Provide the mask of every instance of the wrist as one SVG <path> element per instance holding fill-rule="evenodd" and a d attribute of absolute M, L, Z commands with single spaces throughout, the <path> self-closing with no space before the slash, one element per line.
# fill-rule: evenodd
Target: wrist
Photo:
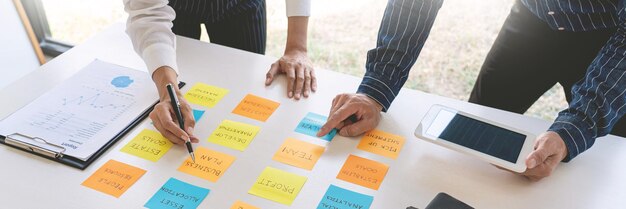
<path fill-rule="evenodd" d="M 381 104 L 371 97 L 369 95 L 361 93 L 357 93 L 357 95 L 359 95 L 365 98 L 369 103 L 373 104 L 373 105 L 376 109 L 377 110 L 380 112 L 383 110 L 383 106 Z"/>
<path fill-rule="evenodd" d="M 152 78 L 157 88 L 159 95 L 160 100 L 163 101 L 169 99 L 169 97 L 166 86 L 168 84 L 172 84 L 173 88 L 174 86 L 175 93 L 179 96 L 181 95 L 180 88 L 179 90 L 177 83 L 178 85 L 177 75 L 175 71 L 171 68 L 167 66 L 163 66 L 155 70 L 152 76 Z"/>
<path fill-rule="evenodd" d="M 556 144 L 557 142 L 557 146 L 561 155 L 561 159 L 558 160 L 562 161 L 568 154 L 568 150 L 566 145 L 562 137 L 556 132 L 552 131 L 548 131 L 546 134 L 555 141 Z"/>

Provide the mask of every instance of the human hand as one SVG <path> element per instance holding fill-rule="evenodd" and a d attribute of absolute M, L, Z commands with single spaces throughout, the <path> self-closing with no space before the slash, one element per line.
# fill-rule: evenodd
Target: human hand
<path fill-rule="evenodd" d="M 316 136 L 323 136 L 330 132 L 333 128 L 337 129 L 339 134 L 343 136 L 356 136 L 373 129 L 377 126 L 381 119 L 380 113 L 382 109 L 381 105 L 366 95 L 350 93 L 351 94 L 344 93 L 336 96 L 333 100 L 328 120 L 322 127 Z"/>
<path fill-rule="evenodd" d="M 551 175 L 554 170 L 567 155 L 568 151 L 562 138 L 556 132 L 548 131 L 539 136 L 536 141 L 534 147 L 534 151 L 530 153 L 526 160 L 527 170 L 520 174 L 533 181 L 538 181 Z"/>
<path fill-rule="evenodd" d="M 288 78 L 287 94 L 289 98 L 294 98 L 298 101 L 302 96 L 307 99 L 311 92 L 315 92 L 317 89 L 317 84 L 315 72 L 311 62 L 305 51 L 300 51 L 296 50 L 294 51 L 286 52 L 279 60 L 272 64 L 266 75 L 266 79 L 265 84 L 266 86 L 271 84 L 275 78 L 277 74 L 286 74 Z"/>

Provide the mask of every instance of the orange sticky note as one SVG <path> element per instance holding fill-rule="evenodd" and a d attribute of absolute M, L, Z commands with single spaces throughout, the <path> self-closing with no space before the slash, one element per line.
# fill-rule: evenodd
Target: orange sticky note
<path fill-rule="evenodd" d="M 254 206 L 241 201 L 238 201 L 236 202 L 232 205 L 230 209 L 261 209 L 259 208 Z"/>
<path fill-rule="evenodd" d="M 142 169 L 123 163 L 113 160 L 109 160 L 81 184 L 82 185 L 118 198 L 141 177 L 145 174 L 146 171 Z"/>
<path fill-rule="evenodd" d="M 208 148 L 199 147 L 193 151 L 196 157 L 196 161 L 195 164 L 189 156 L 182 165 L 177 169 L 180 171 L 204 179 L 215 182 L 221 177 L 234 161 L 235 157 L 227 154 L 207 149 Z"/>
<path fill-rule="evenodd" d="M 273 157 L 273 160 L 308 170 L 312 170 L 312 169 L 324 151 L 325 147 L 294 139 L 288 137 Z"/>
<path fill-rule="evenodd" d="M 271 100 L 270 100 L 250 94 L 247 94 L 243 99 L 238 105 L 232 112 L 232 113 L 265 122 L 277 108 L 278 108 L 280 104 Z"/>
<path fill-rule="evenodd" d="M 337 178 L 342 180 L 363 186 L 371 189 L 378 190 L 387 172 L 389 167 L 385 164 L 379 162 L 356 156 L 350 155 L 347 159 L 342 168 L 337 176 Z"/>
<path fill-rule="evenodd" d="M 357 148 L 366 151 L 394 159 L 396 159 L 405 142 L 404 138 L 400 136 L 391 134 L 383 131 L 377 130 L 372 130 L 367 132 L 361 140 Z"/>

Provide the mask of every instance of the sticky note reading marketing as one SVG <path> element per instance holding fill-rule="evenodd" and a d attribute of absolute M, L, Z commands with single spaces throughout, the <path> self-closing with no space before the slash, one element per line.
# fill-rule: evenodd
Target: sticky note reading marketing
<path fill-rule="evenodd" d="M 158 132 L 146 129 L 144 129 L 127 144 L 121 149 L 121 151 L 141 158 L 155 162 L 159 160 L 173 145 L 168 139 L 164 137 Z"/>
<path fill-rule="evenodd" d="M 265 122 L 279 106 L 281 104 L 270 100 L 250 94 L 247 94 L 243 99 L 233 111 L 234 114 L 236 114 L 253 119 Z"/>
<path fill-rule="evenodd" d="M 354 208 L 363 209 L 369 209 L 373 201 L 373 197 L 348 190 L 331 184 L 318 205 L 317 209 L 356 209 Z"/>
<path fill-rule="evenodd" d="M 316 137 L 317 133 L 326 122 L 328 117 L 313 113 L 309 112 L 302 120 L 298 125 L 295 130 L 297 132 L 311 136 Z M 319 138 L 326 140 L 327 141 L 331 141 L 334 136 L 336 135 L 337 131 L 338 130 L 334 129 L 333 130 L 326 135 L 325 135 Z"/>
<path fill-rule="evenodd" d="M 198 147 L 194 151 L 196 158 L 195 164 L 189 156 L 178 169 L 179 171 L 208 180 L 212 182 L 216 182 L 221 177 L 234 161 L 236 158 L 230 155 L 215 151 L 202 147 Z"/>
<path fill-rule="evenodd" d="M 307 180 L 307 177 L 298 175 L 267 166 L 249 191 L 250 194 L 254 195 L 287 205 L 291 205 Z"/>
<path fill-rule="evenodd" d="M 194 119 L 196 122 L 200 120 L 204 114 L 206 112 L 203 110 L 199 110 L 193 109 L 193 115 Z"/>
<path fill-rule="evenodd" d="M 278 150 L 273 157 L 273 160 L 308 170 L 312 170 L 312 169 L 324 151 L 325 149 L 324 147 L 295 139 L 289 138 L 285 140 L 285 141 Z"/>
<path fill-rule="evenodd" d="M 147 172 L 142 169 L 123 163 L 113 160 L 109 160 L 81 184 L 82 185 L 118 198 L 141 177 Z"/>
<path fill-rule="evenodd" d="M 186 100 L 192 103 L 210 108 L 214 107 L 229 91 L 225 89 L 214 86 L 209 85 L 202 83 L 197 83 L 183 96 Z"/>
<path fill-rule="evenodd" d="M 230 209 L 261 209 L 259 208 L 254 206 L 241 201 L 238 201 L 236 202 L 232 205 Z"/>
<path fill-rule="evenodd" d="M 153 209 L 190 208 L 197 208 L 199 204 L 203 201 L 208 194 L 209 194 L 210 190 L 192 185 L 174 178 L 170 178 L 149 200 L 144 206 L 148 208 Z"/>
<path fill-rule="evenodd" d="M 361 140 L 357 148 L 366 151 L 394 159 L 396 159 L 406 140 L 402 136 L 395 135 L 378 130 L 372 130 L 367 132 Z"/>
<path fill-rule="evenodd" d="M 224 120 L 212 134 L 208 139 L 208 141 L 217 144 L 237 150 L 244 151 L 251 142 L 260 129 L 259 127 L 238 122 L 228 120 Z"/>
<path fill-rule="evenodd" d="M 359 185 L 376 190 L 378 190 L 379 187 L 387 173 L 388 169 L 388 166 L 382 163 L 356 156 L 350 155 L 347 159 L 339 173 L 336 178 Z"/>

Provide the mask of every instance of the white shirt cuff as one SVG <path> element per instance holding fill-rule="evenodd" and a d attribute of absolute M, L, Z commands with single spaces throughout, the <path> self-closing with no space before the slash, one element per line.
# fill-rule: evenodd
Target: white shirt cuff
<path fill-rule="evenodd" d="M 310 16 L 311 0 L 286 0 L 286 9 L 287 17 L 298 16 Z"/>
<path fill-rule="evenodd" d="M 166 66 L 170 67 L 175 70 L 177 74 L 179 74 L 176 59 L 176 50 L 172 46 L 168 44 L 163 44 L 157 43 L 149 46 L 144 49 L 142 53 L 142 57 L 151 76 L 155 70 L 162 66 Z"/>

